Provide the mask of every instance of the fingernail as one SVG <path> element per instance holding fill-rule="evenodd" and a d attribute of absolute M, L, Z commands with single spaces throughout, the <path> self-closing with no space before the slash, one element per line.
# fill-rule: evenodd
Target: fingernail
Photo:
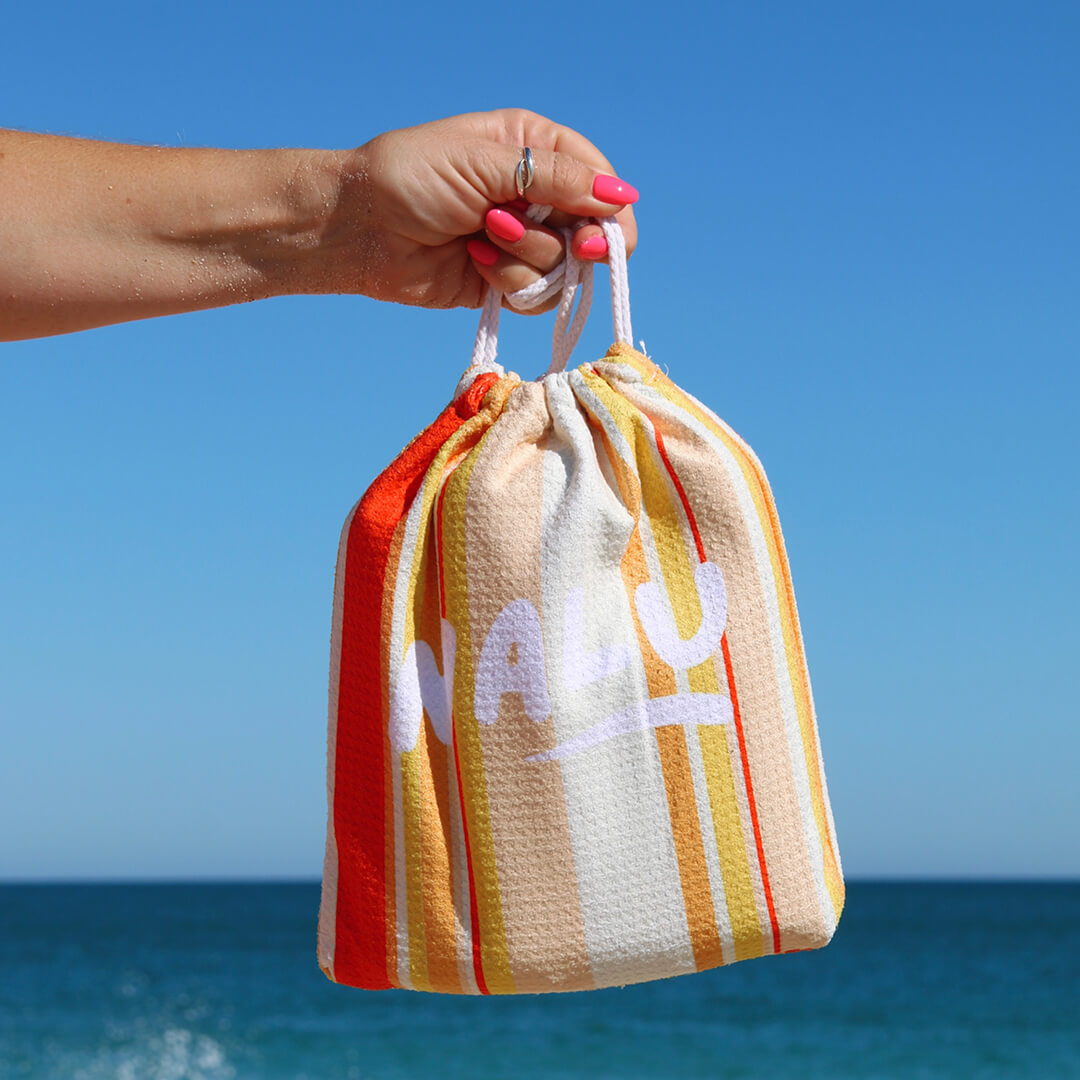
<path fill-rule="evenodd" d="M 486 227 L 493 234 L 503 240 L 514 243 L 520 240 L 525 232 L 524 226 L 512 215 L 504 210 L 495 208 L 489 211 L 486 216 Z"/>
<path fill-rule="evenodd" d="M 591 259 L 598 259 L 604 257 L 608 252 L 608 244 L 606 238 L 601 235 L 595 235 L 585 240 L 579 247 L 579 257 Z"/>
<path fill-rule="evenodd" d="M 636 202 L 639 197 L 638 191 L 631 185 L 615 177 L 601 174 L 595 177 L 592 190 L 594 197 L 603 202 L 615 205 L 625 206 Z"/>
<path fill-rule="evenodd" d="M 473 239 L 467 242 L 467 250 L 471 257 L 484 266 L 493 266 L 498 260 L 499 253 L 495 247 L 486 241 L 478 239 Z"/>
<path fill-rule="evenodd" d="M 506 205 L 513 209 L 521 211 L 525 211 L 529 208 L 530 204 L 526 198 L 517 198 L 506 204 Z"/>

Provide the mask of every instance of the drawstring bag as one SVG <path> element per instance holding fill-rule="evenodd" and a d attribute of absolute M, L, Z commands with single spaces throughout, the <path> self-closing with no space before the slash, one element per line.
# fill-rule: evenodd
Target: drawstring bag
<path fill-rule="evenodd" d="M 761 464 L 739 436 L 632 346 L 625 247 L 620 226 L 607 218 L 616 342 L 602 359 L 564 370 L 589 308 L 592 268 L 568 255 L 559 270 L 508 300 L 520 309 L 560 293 L 552 368 L 541 380 L 525 381 L 494 362 L 501 293 L 489 291 L 471 364 L 448 407 L 377 478 L 344 523 L 337 565 L 333 619 L 328 758 L 329 819 L 318 938 L 318 961 L 329 979 L 358 987 L 492 994 L 585 990 L 701 971 L 742 959 L 824 946 L 834 932 L 845 896 L 794 596 L 775 506 Z"/>

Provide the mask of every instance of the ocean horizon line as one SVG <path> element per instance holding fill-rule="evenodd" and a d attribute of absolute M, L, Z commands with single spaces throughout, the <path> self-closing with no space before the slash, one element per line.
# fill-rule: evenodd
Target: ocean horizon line
<path fill-rule="evenodd" d="M 35 876 L 0 878 L 0 888 L 28 886 L 114 886 L 121 887 L 188 886 L 320 886 L 322 878 L 314 876 L 269 875 L 265 876 L 161 875 L 157 876 L 121 876 L 83 877 Z M 1017 885 L 1080 884 L 1080 875 L 935 875 L 931 874 L 911 875 L 887 875 L 845 876 L 845 884 L 858 886 L 869 885 Z"/>

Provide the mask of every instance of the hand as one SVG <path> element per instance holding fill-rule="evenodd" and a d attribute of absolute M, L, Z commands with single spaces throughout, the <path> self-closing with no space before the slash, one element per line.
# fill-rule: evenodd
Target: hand
<path fill-rule="evenodd" d="M 638 197 L 631 185 L 612 182 L 616 171 L 595 146 L 577 132 L 522 109 L 463 115 L 381 135 L 343 157 L 338 198 L 320 243 L 327 258 L 319 260 L 330 280 L 317 282 L 318 291 L 359 292 L 380 299 L 433 308 L 480 306 L 487 282 L 506 293 L 524 287 L 555 267 L 564 258 L 564 237 L 551 227 L 567 226 L 583 216 L 616 216 L 624 232 L 629 254 L 636 244 L 636 223 L 629 205 Z M 525 194 L 528 201 L 556 207 L 543 226 L 528 220 L 515 189 L 515 171 L 524 145 L 532 148 L 536 178 Z M 572 250 L 581 258 L 602 259 L 607 251 L 601 228 L 591 223 L 576 230 Z M 597 177 L 607 177 L 596 190 L 608 201 L 595 197 L 593 185 Z M 536 312 L 556 305 L 556 298 Z"/>
<path fill-rule="evenodd" d="M 615 179 L 611 164 L 582 135 L 522 109 L 461 116 L 379 136 L 357 150 L 169 148 L 124 145 L 0 129 L 0 341 L 21 339 L 295 293 L 363 293 L 376 298 L 429 307 L 480 306 L 487 282 L 509 293 L 553 269 L 563 258 L 563 239 L 554 229 L 584 216 L 618 216 L 630 251 L 636 242 L 632 187 Z M 524 145 L 535 154 L 535 178 L 526 199 L 558 208 L 543 226 L 528 220 L 516 200 L 515 171 Z M 603 258 L 607 244 L 598 225 L 577 228 L 572 245 L 578 257 Z"/>

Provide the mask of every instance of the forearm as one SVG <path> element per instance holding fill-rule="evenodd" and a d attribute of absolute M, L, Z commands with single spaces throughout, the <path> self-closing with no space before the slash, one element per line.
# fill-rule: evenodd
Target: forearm
<path fill-rule="evenodd" d="M 326 242 L 349 156 L 338 152 L 288 149 L 243 151 L 131 146 L 0 130 L 0 341 L 67 332 L 133 319 L 190 311 L 288 293 L 320 291 L 326 287 Z"/>

